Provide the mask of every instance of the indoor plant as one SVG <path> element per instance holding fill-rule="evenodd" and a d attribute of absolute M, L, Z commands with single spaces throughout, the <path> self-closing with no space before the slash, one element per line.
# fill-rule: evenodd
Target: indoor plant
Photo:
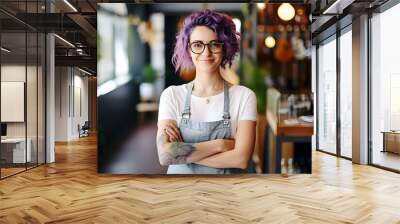
<path fill-rule="evenodd" d="M 157 78 L 156 70 L 153 68 L 151 64 L 146 64 L 148 65 L 145 65 L 142 72 L 140 88 L 140 92 L 141 100 L 144 101 L 149 101 L 154 100 L 155 96 L 155 90 L 154 83 Z"/>

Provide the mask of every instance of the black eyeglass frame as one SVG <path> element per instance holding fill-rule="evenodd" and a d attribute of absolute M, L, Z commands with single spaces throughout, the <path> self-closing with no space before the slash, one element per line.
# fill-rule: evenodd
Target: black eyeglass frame
<path fill-rule="evenodd" d="M 191 43 L 189 41 L 189 46 L 188 46 L 193 53 L 196 54 L 202 54 L 204 51 L 207 44 L 207 46 L 210 52 L 215 53 L 219 53 L 223 52 L 224 43 L 222 42 L 217 41 L 213 40 L 208 43 L 204 43 L 201 41 L 195 41 Z M 197 44 L 195 43 L 199 43 L 203 45 L 203 47 L 201 51 L 201 52 L 198 53 L 193 50 L 192 47 L 193 44 Z M 213 52 L 213 50 L 211 50 L 210 45 L 211 44 L 216 44 L 214 43 L 222 45 L 221 51 Z"/>

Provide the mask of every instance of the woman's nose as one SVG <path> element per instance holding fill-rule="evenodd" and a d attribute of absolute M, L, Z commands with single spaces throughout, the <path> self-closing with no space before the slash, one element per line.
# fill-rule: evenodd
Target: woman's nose
<path fill-rule="evenodd" d="M 212 53 L 209 48 L 209 45 L 205 45 L 205 48 L 203 52 L 204 55 L 211 55 Z"/>

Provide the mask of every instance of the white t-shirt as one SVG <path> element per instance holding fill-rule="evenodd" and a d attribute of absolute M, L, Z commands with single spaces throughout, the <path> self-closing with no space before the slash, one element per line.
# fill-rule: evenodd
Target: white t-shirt
<path fill-rule="evenodd" d="M 229 108 L 231 119 L 232 134 L 235 138 L 238 122 L 241 120 L 247 120 L 256 121 L 257 111 L 256 97 L 253 91 L 246 87 L 239 85 L 234 85 L 229 88 L 229 95 L 230 101 Z M 158 121 L 168 119 L 175 120 L 179 126 L 181 119 L 187 93 L 187 89 L 185 85 L 181 85 L 177 86 L 170 86 L 161 93 L 158 118 Z M 190 119 L 196 121 L 208 122 L 222 120 L 224 103 L 224 93 L 222 92 L 216 95 L 208 97 L 200 97 L 191 95 L 191 107 L 190 109 L 191 115 Z M 208 98 L 209 103 L 206 102 Z"/>

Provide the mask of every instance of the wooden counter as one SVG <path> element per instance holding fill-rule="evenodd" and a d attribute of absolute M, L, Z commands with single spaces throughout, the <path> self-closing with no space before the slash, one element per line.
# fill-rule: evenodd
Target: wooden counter
<path fill-rule="evenodd" d="M 294 124 L 285 124 L 285 120 L 287 120 L 287 116 L 282 115 L 278 124 L 277 119 L 270 111 L 267 111 L 267 122 L 271 127 L 275 135 L 288 136 L 312 136 L 313 134 L 313 125 L 314 124 L 301 121 L 298 122 L 300 123 Z"/>
<path fill-rule="evenodd" d="M 272 112 L 268 111 L 266 113 L 267 118 L 267 122 L 265 134 L 264 139 L 264 162 L 263 169 L 264 173 L 281 173 L 282 144 L 284 142 L 292 142 L 296 143 L 300 142 L 311 143 L 311 137 L 313 134 L 313 123 L 309 123 L 301 121 L 295 124 L 286 124 L 285 121 L 288 117 L 283 115 L 279 117 L 279 122 L 275 115 Z M 269 166 L 270 162 L 270 156 L 272 159 L 273 153 L 275 151 L 275 170 L 270 170 Z M 269 146 L 270 139 L 269 138 L 271 132 L 274 137 L 275 141 L 275 150 L 271 149 Z"/>

